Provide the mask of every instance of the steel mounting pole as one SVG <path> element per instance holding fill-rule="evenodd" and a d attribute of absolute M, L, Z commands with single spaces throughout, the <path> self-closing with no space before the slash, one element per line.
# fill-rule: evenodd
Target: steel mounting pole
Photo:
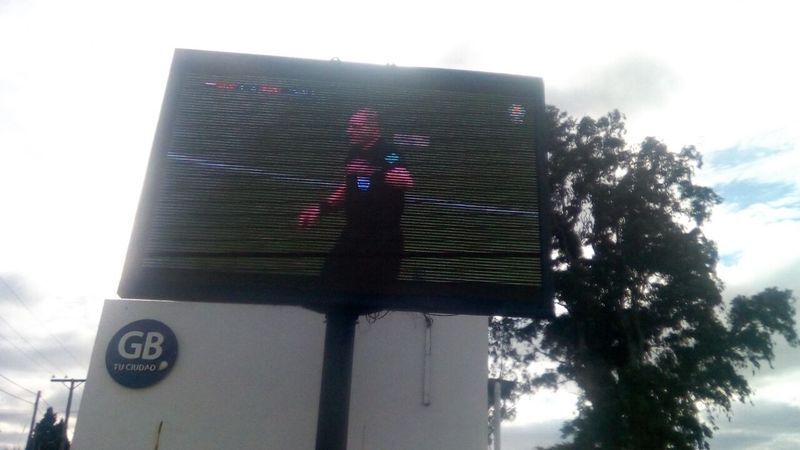
<path fill-rule="evenodd" d="M 331 309 L 326 314 L 326 327 L 320 395 L 316 439 L 316 450 L 347 450 L 347 443 L 350 393 L 351 384 L 355 329 L 359 313 L 352 309 Z"/>

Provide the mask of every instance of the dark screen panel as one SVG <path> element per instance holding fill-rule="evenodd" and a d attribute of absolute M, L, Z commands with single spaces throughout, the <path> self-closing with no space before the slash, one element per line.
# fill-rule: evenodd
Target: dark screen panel
<path fill-rule="evenodd" d="M 551 310 L 542 236 L 540 118 L 544 107 L 540 79 L 433 69 L 407 69 L 188 51 L 177 52 L 119 295 L 130 297 L 307 304 L 312 306 L 355 303 L 372 307 L 472 313 L 509 312 L 545 315 Z M 286 294 L 299 294 L 297 299 L 285 300 Z"/>

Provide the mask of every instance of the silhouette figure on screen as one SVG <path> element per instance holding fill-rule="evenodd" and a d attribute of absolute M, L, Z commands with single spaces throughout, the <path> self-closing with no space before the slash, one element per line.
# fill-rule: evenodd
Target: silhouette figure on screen
<path fill-rule="evenodd" d="M 401 220 L 404 207 L 405 191 L 413 187 L 413 179 L 395 148 L 382 137 L 377 112 L 370 108 L 361 108 L 350 117 L 347 129 L 347 134 L 351 147 L 345 162 L 345 181 L 320 203 L 302 210 L 297 219 L 299 227 L 312 227 L 322 216 L 341 210 L 345 213 L 346 223 L 339 237 L 325 261 L 321 275 L 324 284 L 332 287 L 359 291 L 382 292 L 396 280 L 399 272 L 403 243 Z"/>

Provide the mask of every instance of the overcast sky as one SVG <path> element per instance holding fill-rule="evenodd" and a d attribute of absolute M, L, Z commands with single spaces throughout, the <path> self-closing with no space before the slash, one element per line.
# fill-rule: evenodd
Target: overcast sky
<path fill-rule="evenodd" d="M 616 108 L 628 116 L 630 144 L 655 135 L 675 150 L 694 144 L 706 157 L 700 180 L 725 197 L 705 232 L 718 243 L 721 260 L 717 270 L 726 284 L 725 295 L 752 294 L 772 285 L 800 292 L 800 113 L 797 13 L 789 1 L 689 2 L 514 2 L 385 2 L 93 1 L 0 0 L 0 191 L 3 195 L 0 235 L 0 391 L 0 447 L 22 444 L 36 390 L 42 390 L 47 401 L 63 412 L 68 389 L 49 381 L 51 375 L 84 377 L 104 298 L 114 298 L 173 52 L 176 47 L 374 63 L 467 69 L 541 76 L 545 81 L 547 102 L 575 115 L 600 115 Z M 728 449 L 787 449 L 800 447 L 800 396 L 798 351 L 781 345 L 774 370 L 765 369 L 754 378 L 754 405 L 737 405 L 731 423 L 722 418 L 713 447 Z M 573 415 L 574 392 L 543 392 L 521 403 L 518 420 L 506 426 L 505 449 L 520 450 L 556 442 L 561 423 Z"/>

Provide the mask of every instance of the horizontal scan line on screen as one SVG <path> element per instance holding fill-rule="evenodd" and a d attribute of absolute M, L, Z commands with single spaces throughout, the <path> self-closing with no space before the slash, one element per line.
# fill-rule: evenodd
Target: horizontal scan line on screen
<path fill-rule="evenodd" d="M 393 141 L 396 145 L 400 145 L 420 147 L 428 147 L 430 144 L 430 137 L 422 135 L 402 134 L 395 134 L 393 137 Z"/>
<path fill-rule="evenodd" d="M 305 177 L 301 177 L 247 166 L 216 161 L 182 154 L 174 152 L 168 152 L 168 158 L 173 160 L 210 168 L 270 177 L 274 180 L 326 187 L 333 187 L 338 185 L 339 183 Z M 410 203 L 421 203 L 456 209 L 471 210 L 500 215 L 510 215 L 534 218 L 539 214 L 535 211 L 527 211 L 515 209 L 465 203 L 409 194 L 406 199 Z"/>
<path fill-rule="evenodd" d="M 523 258 L 538 257 L 542 254 L 538 252 L 429 252 L 419 251 L 417 252 L 404 252 L 398 255 L 387 253 L 358 254 L 357 257 L 375 257 L 398 256 L 405 258 L 458 258 L 462 257 L 467 258 Z M 206 257 L 210 258 L 219 257 L 247 257 L 262 258 L 281 257 L 285 258 L 292 257 L 324 257 L 330 255 L 330 252 L 201 252 L 160 251 L 156 252 L 148 252 L 148 256 L 155 257 Z M 355 255 L 341 254 L 336 256 L 346 257 Z"/>

